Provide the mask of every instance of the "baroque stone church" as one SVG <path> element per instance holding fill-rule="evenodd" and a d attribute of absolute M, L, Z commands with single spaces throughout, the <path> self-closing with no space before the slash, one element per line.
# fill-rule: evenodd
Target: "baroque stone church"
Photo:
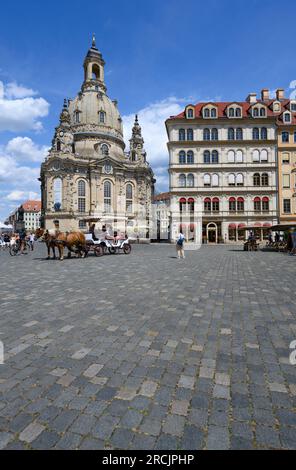
<path fill-rule="evenodd" d="M 136 115 L 131 137 L 129 151 L 125 152 L 122 121 L 116 101 L 108 98 L 104 77 L 105 61 L 97 48 L 94 35 L 91 47 L 88 51 L 84 61 L 84 80 L 80 91 L 74 99 L 64 100 L 64 104 L 48 156 L 42 164 L 40 177 L 41 185 L 42 213 L 41 220 L 43 227 L 51 229 L 58 220 L 60 230 L 67 231 L 87 228 L 88 222 L 92 219 L 99 219 L 98 225 L 109 224 L 115 230 L 125 231 L 133 238 L 149 238 L 152 224 L 151 204 L 154 192 L 154 177 L 153 172 L 146 159 L 146 154 L 140 126 Z"/>

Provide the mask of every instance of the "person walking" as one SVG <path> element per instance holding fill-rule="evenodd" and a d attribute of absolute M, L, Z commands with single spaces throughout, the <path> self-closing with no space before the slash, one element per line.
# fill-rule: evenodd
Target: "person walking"
<path fill-rule="evenodd" d="M 29 243 L 31 251 L 33 251 L 34 250 L 35 236 L 33 233 L 30 233 L 29 238 Z"/>
<path fill-rule="evenodd" d="M 185 259 L 184 246 L 185 237 L 184 236 L 182 232 L 183 231 L 180 231 L 177 238 L 176 242 L 176 246 L 177 254 L 178 259 L 182 258 Z"/>

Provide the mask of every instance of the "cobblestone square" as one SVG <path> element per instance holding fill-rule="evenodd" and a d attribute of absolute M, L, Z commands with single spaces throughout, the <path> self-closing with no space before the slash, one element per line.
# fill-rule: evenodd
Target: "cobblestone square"
<path fill-rule="evenodd" d="M 7 449 L 241 449 L 296 449 L 296 366 L 290 363 L 290 343 L 296 339 L 295 257 L 273 252 L 245 252 L 239 246 L 204 246 L 198 251 L 186 251 L 186 260 L 177 260 L 174 245 L 134 245 L 131 255 L 109 255 L 99 258 L 90 256 L 86 259 L 45 260 L 46 250 L 44 244 L 37 244 L 35 252 L 22 256 L 10 257 L 8 252 L 0 252 L 1 285 L 0 338 L 4 345 L 4 364 L 0 366 L 0 449 Z"/>

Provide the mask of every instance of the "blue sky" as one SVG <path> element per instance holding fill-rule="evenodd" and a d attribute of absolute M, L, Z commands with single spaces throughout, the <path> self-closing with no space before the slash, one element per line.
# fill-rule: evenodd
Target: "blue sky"
<path fill-rule="evenodd" d="M 157 176 L 159 190 L 167 190 L 167 163 L 166 138 L 163 121 L 170 115 L 179 112 L 187 102 L 203 100 L 242 100 L 251 91 L 259 92 L 264 86 L 273 89 L 283 86 L 289 94 L 289 83 L 296 78 L 295 61 L 295 29 L 296 3 L 291 0 L 276 1 L 270 0 L 210 0 L 206 2 L 198 0 L 107 0 L 94 0 L 88 3 L 80 0 L 54 0 L 46 2 L 16 0 L 1 6 L 0 80 L 0 221 L 25 198 L 38 196 L 39 184 L 37 180 L 39 167 L 52 138 L 64 97 L 74 97 L 79 90 L 83 79 L 82 63 L 91 41 L 91 34 L 95 32 L 97 44 L 106 62 L 106 80 L 109 97 L 118 100 L 121 113 L 124 118 L 125 139 L 128 140 L 134 113 L 139 113 L 148 156 Z"/>

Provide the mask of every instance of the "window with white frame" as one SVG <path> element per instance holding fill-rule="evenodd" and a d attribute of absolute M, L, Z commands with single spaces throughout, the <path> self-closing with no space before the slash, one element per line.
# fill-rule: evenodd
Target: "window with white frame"
<path fill-rule="evenodd" d="M 194 162 L 194 155 L 193 150 L 192 152 L 191 150 L 187 152 L 187 164 L 193 164 Z"/>
<path fill-rule="evenodd" d="M 235 161 L 235 152 L 233 150 L 229 150 L 231 151 L 228 151 L 228 163 L 234 163 Z"/>
<path fill-rule="evenodd" d="M 186 162 L 186 155 L 185 150 L 184 152 L 183 150 L 179 152 L 179 164 L 185 164 Z"/>
<path fill-rule="evenodd" d="M 112 192 L 111 182 L 109 181 L 105 181 L 104 184 L 104 211 L 107 212 L 111 212 L 111 202 Z"/>
<path fill-rule="evenodd" d="M 235 174 L 231 173 L 230 175 L 229 173 L 228 180 L 228 185 L 231 186 L 235 186 Z"/>
<path fill-rule="evenodd" d="M 126 186 L 126 212 L 128 213 L 132 213 L 133 211 L 133 189 L 132 184 L 128 183 Z"/>
<path fill-rule="evenodd" d="M 187 180 L 187 187 L 193 187 L 194 185 L 194 175 L 190 173 L 189 175 L 188 173 Z"/>
<path fill-rule="evenodd" d="M 182 187 L 186 187 L 186 178 L 185 174 L 181 174 L 180 176 L 179 174 L 179 186 Z"/>
<path fill-rule="evenodd" d="M 60 178 L 55 178 L 53 184 L 54 202 L 54 206 L 55 210 L 60 210 L 62 207 L 62 179 Z"/>
<path fill-rule="evenodd" d="M 219 178 L 218 174 L 213 174 L 212 177 L 212 186 L 215 187 L 219 186 Z"/>
<path fill-rule="evenodd" d="M 211 162 L 211 157 L 210 152 L 209 150 L 205 150 L 203 156 L 203 161 L 206 165 L 207 164 Z"/>
<path fill-rule="evenodd" d="M 211 186 L 211 178 L 210 174 L 205 174 L 204 177 L 204 186 L 207 187 Z"/>
<path fill-rule="evenodd" d="M 236 185 L 239 186 L 243 186 L 244 184 L 244 179 L 243 174 L 239 173 L 238 173 L 236 177 Z"/>
<path fill-rule="evenodd" d="M 257 149 L 253 151 L 253 162 L 260 162 L 260 154 L 259 149 L 258 151 Z"/>
<path fill-rule="evenodd" d="M 86 185 L 84 180 L 79 180 L 78 183 L 78 212 L 83 213 L 85 212 L 86 208 Z"/>
<path fill-rule="evenodd" d="M 268 160 L 268 153 L 266 149 L 262 149 L 264 150 L 261 150 L 260 155 L 260 161 L 263 162 L 267 162 Z"/>
<path fill-rule="evenodd" d="M 237 150 L 236 153 L 236 162 L 238 163 L 242 163 L 243 161 L 243 154 L 242 150 Z"/>
<path fill-rule="evenodd" d="M 188 108 L 187 111 L 187 118 L 190 119 L 194 118 L 194 112 L 193 108 Z"/>

